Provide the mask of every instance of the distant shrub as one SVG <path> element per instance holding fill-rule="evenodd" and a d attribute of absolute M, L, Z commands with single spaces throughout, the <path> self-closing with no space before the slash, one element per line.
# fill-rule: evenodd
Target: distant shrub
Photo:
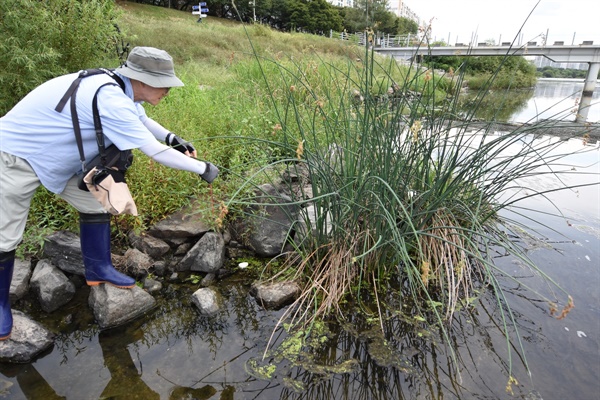
<path fill-rule="evenodd" d="M 587 70 L 583 70 L 567 68 L 559 68 L 548 66 L 537 69 L 537 75 L 541 77 L 550 78 L 557 78 L 580 79 L 585 79 L 587 75 Z M 600 72 L 597 76 L 600 77 Z"/>

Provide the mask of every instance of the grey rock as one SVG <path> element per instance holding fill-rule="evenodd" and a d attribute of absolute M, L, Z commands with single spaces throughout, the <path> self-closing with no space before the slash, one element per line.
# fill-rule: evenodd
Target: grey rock
<path fill-rule="evenodd" d="M 296 200 L 303 199 L 304 201 L 313 197 L 313 190 L 311 184 L 310 174 L 305 164 L 293 164 L 288 166 L 286 170 L 281 174 L 282 182 L 278 186 L 278 190 Z"/>
<path fill-rule="evenodd" d="M 222 233 L 225 244 L 229 244 L 232 239 L 232 235 L 231 234 L 228 230 L 226 230 Z"/>
<path fill-rule="evenodd" d="M 142 252 L 146 254 L 150 257 L 154 259 L 158 258 L 164 255 L 170 251 L 170 246 L 164 241 L 146 234 L 138 235 L 132 233 L 128 236 L 133 247 Z"/>
<path fill-rule="evenodd" d="M 254 256 L 254 252 L 252 250 L 234 247 L 227 247 L 226 250 L 226 258 L 235 260 L 235 259 L 247 257 L 252 257 Z"/>
<path fill-rule="evenodd" d="M 259 191 L 255 200 L 260 206 L 253 207 L 252 216 L 248 218 L 248 242 L 250 246 L 259 256 L 270 257 L 280 254 L 283 250 L 288 238 L 293 222 L 297 220 L 299 208 L 297 205 L 286 204 L 291 202 L 291 198 L 285 194 L 281 193 L 273 186 L 269 184 L 264 184 L 259 187 Z"/>
<path fill-rule="evenodd" d="M 147 291 L 147 292 L 151 294 L 159 292 L 162 288 L 162 284 L 160 282 L 150 278 L 146 277 L 143 282 L 143 289 Z"/>
<path fill-rule="evenodd" d="M 48 236 L 45 241 L 43 252 L 43 258 L 49 259 L 51 263 L 66 272 L 82 276 L 86 275 L 82 257 L 79 236 L 71 232 L 65 231 L 58 231 Z"/>
<path fill-rule="evenodd" d="M 169 237 L 167 238 L 160 238 L 163 240 L 167 243 L 168 243 L 171 248 L 175 248 L 176 249 L 180 246 L 186 243 L 189 243 L 190 237 L 174 238 Z"/>
<path fill-rule="evenodd" d="M 152 236 L 161 239 L 186 238 L 198 236 L 210 230 L 208 226 L 199 219 L 202 214 L 202 209 L 206 206 L 202 203 L 194 203 L 169 216 L 152 227 L 147 232 Z"/>
<path fill-rule="evenodd" d="M 153 274 L 157 276 L 162 277 L 166 274 L 167 270 L 167 265 L 165 261 L 161 260 L 155 262 L 152 267 Z"/>
<path fill-rule="evenodd" d="M 271 309 L 278 309 L 294 301 L 299 296 L 301 289 L 297 283 L 292 281 L 285 281 L 287 282 L 264 283 L 254 282 L 251 287 L 251 293 L 264 308 Z"/>
<path fill-rule="evenodd" d="M 214 232 L 207 232 L 190 250 L 177 266 L 177 271 L 196 271 L 210 273 L 218 271 L 223 266 L 225 259 L 225 245 L 224 240 L 221 234 Z"/>
<path fill-rule="evenodd" d="M 92 310 L 96 320 L 101 329 L 112 328 L 128 322 L 142 315 L 154 307 L 156 301 L 152 296 L 142 289 L 136 286 L 130 289 L 120 289 L 108 284 L 101 285 L 92 287 L 90 293 L 88 300 L 88 304 Z"/>
<path fill-rule="evenodd" d="M 330 234 L 332 230 L 331 215 L 330 213 L 318 213 L 317 208 L 312 203 L 299 211 L 298 221 L 294 242 L 299 244 L 306 238 L 308 233 L 315 235 L 319 234 L 319 231 L 323 231 L 324 234 Z"/>
<path fill-rule="evenodd" d="M 174 253 L 174 255 L 178 256 L 182 256 L 184 255 L 192 248 L 193 244 L 193 243 L 192 243 L 187 242 L 183 243 L 178 246 L 177 247 Z"/>
<path fill-rule="evenodd" d="M 122 260 L 123 264 L 123 268 L 127 274 L 136 278 L 136 279 L 140 279 L 147 276 L 154 262 L 152 258 L 148 255 L 135 248 L 129 248 L 125 253 Z"/>
<path fill-rule="evenodd" d="M 30 283 L 33 290 L 36 294 L 42 308 L 46 312 L 51 312 L 56 310 L 70 301 L 73 297 L 76 291 L 75 285 L 65 276 L 63 272 L 53 265 L 47 260 L 40 260 L 37 264 L 33 272 Z"/>
<path fill-rule="evenodd" d="M 217 275 L 214 273 L 209 273 L 201 280 L 200 285 L 203 287 L 208 287 L 214 284 L 217 280 Z"/>
<path fill-rule="evenodd" d="M 215 290 L 211 288 L 202 288 L 194 292 L 192 296 L 192 300 L 193 304 L 197 306 L 201 313 L 205 315 L 210 315 L 218 312 L 221 308 L 223 301 L 221 295 Z"/>
<path fill-rule="evenodd" d="M 30 260 L 25 260 L 15 259 L 14 268 L 10 289 L 10 300 L 14 302 L 20 299 L 28 292 L 29 288 L 29 283 L 32 272 Z"/>
<path fill-rule="evenodd" d="M 54 335 L 39 323 L 31 319 L 23 313 L 17 310 L 13 310 L 13 327 L 11 336 L 8 340 L 0 341 L 0 361 L 14 363 L 27 363 L 33 360 L 39 354 L 54 344 Z"/>

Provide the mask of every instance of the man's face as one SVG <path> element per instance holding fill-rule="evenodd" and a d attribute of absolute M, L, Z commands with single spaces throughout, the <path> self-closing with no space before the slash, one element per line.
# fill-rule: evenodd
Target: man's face
<path fill-rule="evenodd" d="M 143 101 L 151 104 L 152 105 L 157 105 L 164 97 L 168 95 L 170 88 L 156 88 L 140 82 L 141 84 L 136 88 L 137 90 L 134 89 L 134 95 L 135 101 Z"/>
<path fill-rule="evenodd" d="M 170 88 L 156 88 L 148 86 L 150 90 L 150 92 L 147 97 L 146 101 L 151 104 L 153 105 L 157 105 L 162 99 L 168 95 Z"/>

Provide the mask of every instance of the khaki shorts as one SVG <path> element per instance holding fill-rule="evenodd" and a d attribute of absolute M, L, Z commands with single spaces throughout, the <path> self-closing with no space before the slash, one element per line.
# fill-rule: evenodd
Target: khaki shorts
<path fill-rule="evenodd" d="M 36 190 L 41 184 L 36 174 L 26 160 L 4 152 L 0 152 L 0 252 L 7 252 L 15 249 L 22 239 L 25 228 L 31 202 Z M 80 190 L 77 186 L 78 178 L 75 174 L 68 182 L 64 191 L 58 195 L 80 212 L 91 214 L 97 214 L 106 213 L 98 201 L 88 192 Z"/>

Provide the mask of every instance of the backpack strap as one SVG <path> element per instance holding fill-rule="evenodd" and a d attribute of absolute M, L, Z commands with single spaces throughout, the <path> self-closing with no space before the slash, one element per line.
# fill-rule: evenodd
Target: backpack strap
<path fill-rule="evenodd" d="M 63 109 L 70 97 L 74 96 L 79 86 L 81 80 L 87 77 L 104 73 L 111 77 L 121 88 L 125 93 L 125 84 L 123 80 L 116 74 L 112 70 L 103 68 L 99 68 L 97 69 L 90 69 L 81 71 L 77 78 L 74 80 L 57 105 L 55 110 L 60 113 Z"/>
<path fill-rule="evenodd" d="M 94 96 L 92 106 L 94 123 L 97 139 L 98 146 L 101 156 L 103 165 L 105 162 L 104 147 L 104 137 L 101 123 L 97 105 L 97 96 L 100 89 L 105 86 L 110 85 L 118 85 L 125 93 L 125 83 L 120 77 L 111 70 L 103 68 L 82 70 L 76 79 L 72 83 L 67 90 L 55 108 L 55 111 L 62 112 L 67 101 L 70 99 L 70 108 L 74 131 L 82 166 L 82 170 L 85 170 L 85 158 L 82 141 L 81 131 L 76 106 L 76 94 L 81 80 L 87 77 L 103 73 L 109 75 L 117 83 L 105 83 L 98 88 Z"/>
<path fill-rule="evenodd" d="M 93 98 L 92 105 L 94 125 L 96 134 L 96 138 L 100 156 L 101 158 L 101 165 L 106 165 L 106 157 L 104 137 L 101 121 L 98 109 L 97 99 L 100 89 L 105 86 L 112 85 L 116 84 L 109 82 L 102 85 L 98 88 Z"/>

